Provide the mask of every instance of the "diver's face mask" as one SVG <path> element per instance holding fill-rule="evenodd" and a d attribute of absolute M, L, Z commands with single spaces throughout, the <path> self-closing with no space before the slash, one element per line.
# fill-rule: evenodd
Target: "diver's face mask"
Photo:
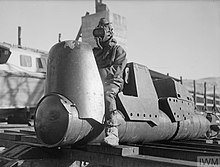
<path fill-rule="evenodd" d="M 105 28 L 97 27 L 93 30 L 93 35 L 96 39 L 96 37 L 104 39 L 102 38 L 104 37 L 106 33 L 104 29 Z"/>
<path fill-rule="evenodd" d="M 113 35 L 112 28 L 108 23 L 107 25 L 103 26 L 97 26 L 93 31 L 93 35 L 99 48 L 103 49 L 102 48 L 103 43 L 111 39 Z"/>

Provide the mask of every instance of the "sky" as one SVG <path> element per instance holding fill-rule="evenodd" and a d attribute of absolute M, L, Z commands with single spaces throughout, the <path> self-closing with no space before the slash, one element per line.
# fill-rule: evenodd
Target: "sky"
<path fill-rule="evenodd" d="M 111 12 L 124 16 L 127 20 L 127 46 L 126 51 L 129 62 L 135 62 L 146 66 L 150 69 L 178 78 L 181 76 L 184 79 L 197 79 L 211 77 L 220 77 L 220 1 L 216 0 L 136 0 L 102 0 L 107 5 Z M 5 42 L 17 44 L 17 30 L 20 25 L 22 29 L 21 39 L 22 37 L 22 45 L 47 51 L 58 41 L 58 34 L 62 33 L 61 40 L 66 40 L 75 39 L 81 24 L 81 18 L 87 11 L 92 14 L 95 13 L 95 0 L 54 0 L 56 1 L 48 0 L 0 0 L 0 42 Z"/>

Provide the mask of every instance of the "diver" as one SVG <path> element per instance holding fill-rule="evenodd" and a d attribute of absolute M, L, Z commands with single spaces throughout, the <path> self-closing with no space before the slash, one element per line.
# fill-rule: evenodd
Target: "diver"
<path fill-rule="evenodd" d="M 97 47 L 92 48 L 102 81 L 104 89 L 105 103 L 105 133 L 104 144 L 106 144 L 114 146 L 119 145 L 119 141 L 118 126 L 119 126 L 117 117 L 119 113 L 116 107 L 116 96 L 121 90 L 122 92 L 124 82 L 123 77 L 123 72 L 127 62 L 125 50 L 119 45 L 117 45 L 117 41 L 113 37 L 113 30 L 112 23 L 108 22 L 106 18 L 101 18 L 99 22 L 97 27 L 93 31 L 93 36 L 96 41 Z"/>

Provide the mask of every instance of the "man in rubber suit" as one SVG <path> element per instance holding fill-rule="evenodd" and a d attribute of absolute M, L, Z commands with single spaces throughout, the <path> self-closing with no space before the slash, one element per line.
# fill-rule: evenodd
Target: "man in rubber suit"
<path fill-rule="evenodd" d="M 116 96 L 123 88 L 123 82 L 124 84 L 123 75 L 123 71 L 126 65 L 127 60 L 126 59 L 126 53 L 122 47 L 118 45 L 116 45 L 116 41 L 113 37 L 113 29 L 111 24 L 105 18 L 101 18 L 97 27 L 93 31 L 93 35 L 96 41 L 97 47 L 93 48 L 93 51 L 99 71 L 103 84 L 104 88 L 105 104 L 105 133 L 106 137 L 104 139 L 104 143 L 111 145 L 119 145 L 118 128 L 118 121 L 117 117 L 118 113 L 116 106 L 116 102 L 115 100 Z"/>

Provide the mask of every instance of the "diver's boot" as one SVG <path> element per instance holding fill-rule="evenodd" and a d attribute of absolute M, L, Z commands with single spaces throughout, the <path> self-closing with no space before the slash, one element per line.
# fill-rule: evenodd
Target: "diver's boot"
<path fill-rule="evenodd" d="M 106 137 L 104 139 L 104 143 L 112 146 L 116 146 L 119 145 L 118 129 L 117 127 L 113 127 L 114 126 L 110 127 L 106 127 L 106 132 L 107 130 L 106 135 Z"/>
<path fill-rule="evenodd" d="M 119 145 L 119 141 L 118 128 L 119 125 L 118 124 L 117 114 L 118 114 L 116 110 L 112 112 L 110 116 L 110 119 L 107 120 L 106 123 L 107 124 L 105 129 L 106 137 L 104 139 L 104 143 L 112 146 L 116 146 Z"/>

